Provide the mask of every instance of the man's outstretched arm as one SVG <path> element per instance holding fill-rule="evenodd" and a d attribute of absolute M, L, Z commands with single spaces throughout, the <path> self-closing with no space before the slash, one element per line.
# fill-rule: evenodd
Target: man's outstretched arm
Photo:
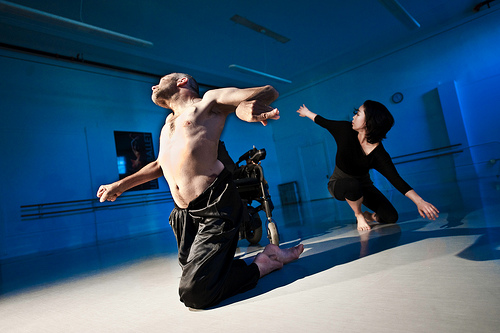
<path fill-rule="evenodd" d="M 268 119 L 279 119 L 279 111 L 269 105 L 278 98 L 279 94 L 271 85 L 266 86 L 242 89 L 236 88 L 224 88 L 207 91 L 202 99 L 208 102 L 213 101 L 221 107 L 227 113 L 235 112 L 239 119 L 249 122 L 261 122 L 266 125 Z"/>
<path fill-rule="evenodd" d="M 136 186 L 158 178 L 162 176 L 163 174 L 162 170 L 157 160 L 146 165 L 142 169 L 135 173 L 123 179 L 107 185 L 101 185 L 98 190 L 97 195 L 100 199 L 100 202 L 109 201 L 113 201 L 124 192 Z"/>
<path fill-rule="evenodd" d="M 244 101 L 251 101 L 255 100 L 264 103 L 265 105 L 269 105 L 276 100 L 279 96 L 279 94 L 275 88 L 269 85 L 265 85 L 267 86 L 257 87 L 253 88 L 241 89 L 243 94 L 249 94 L 251 95 L 245 98 L 244 97 Z"/>

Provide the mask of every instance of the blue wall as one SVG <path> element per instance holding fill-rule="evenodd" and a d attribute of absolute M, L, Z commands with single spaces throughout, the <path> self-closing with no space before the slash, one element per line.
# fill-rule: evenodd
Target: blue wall
<path fill-rule="evenodd" d="M 3 51 L 0 55 L 0 63 L 4 85 L 0 91 L 2 121 L 0 125 L 1 154 L 0 167 L 2 185 L 0 195 L 0 259 L 41 252 L 49 252 L 64 248 L 72 248 L 166 229 L 169 225 L 164 212 L 172 209 L 172 202 L 153 205 L 142 204 L 120 209 L 101 209 L 94 212 L 90 209 L 77 214 L 72 213 L 49 215 L 39 218 L 21 218 L 21 214 L 27 213 L 19 207 L 26 205 L 83 200 L 94 198 L 99 185 L 117 180 L 118 174 L 113 131 L 128 131 L 149 132 L 157 139 L 167 112 L 154 105 L 150 99 L 152 80 L 56 61 Z M 87 204 L 65 205 L 53 208 L 59 210 L 87 208 Z M 161 179 L 159 190 L 142 191 L 142 193 L 168 191 L 166 183 Z M 158 139 L 152 144 L 158 153 Z"/>
<path fill-rule="evenodd" d="M 329 133 L 306 118 L 300 118 L 295 112 L 304 102 L 312 111 L 331 119 L 348 120 L 352 119 L 352 110 L 368 99 L 376 100 L 385 104 L 395 117 L 395 124 L 384 144 L 392 157 L 461 143 L 465 150 L 464 155 L 473 155 L 471 161 L 458 161 L 454 155 L 398 165 L 398 169 L 404 178 L 417 190 L 424 185 L 455 180 L 459 176 L 455 168 L 468 164 L 474 164 L 483 177 L 496 172 L 484 162 L 490 159 L 500 157 L 498 125 L 500 121 L 500 24 L 500 13 L 497 12 L 434 35 L 394 52 L 328 77 L 301 90 L 281 97 L 277 104 L 281 111 L 282 117 L 279 122 L 273 123 L 273 132 L 283 182 L 298 181 L 301 197 L 309 200 L 329 198 L 323 170 L 333 171 L 336 149 L 335 142 Z M 377 185 L 389 190 L 393 188 L 375 172 L 373 177 Z M 394 92 L 403 92 L 404 100 L 399 104 L 393 104 L 390 98 Z M 463 135 L 459 135 L 460 128 L 452 123 L 461 122 Z M 311 161 L 310 155 L 319 155 Z"/>

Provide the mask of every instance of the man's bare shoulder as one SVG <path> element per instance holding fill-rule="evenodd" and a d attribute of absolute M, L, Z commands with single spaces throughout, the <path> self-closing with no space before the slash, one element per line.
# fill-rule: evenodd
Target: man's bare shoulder
<path fill-rule="evenodd" d="M 221 112 L 227 114 L 234 112 L 239 103 L 244 100 L 245 95 L 241 95 L 242 89 L 231 87 L 223 88 L 213 89 L 206 92 L 203 96 L 202 102 L 209 107 L 212 112 L 216 113 Z"/>
<path fill-rule="evenodd" d="M 213 89 L 215 90 L 210 90 L 206 92 L 200 100 L 193 104 L 197 111 L 201 113 L 219 113 L 223 112 L 224 113 L 231 112 L 232 110 L 227 108 L 229 107 L 219 103 L 220 95 L 219 89 Z"/>
<path fill-rule="evenodd" d="M 173 112 L 171 113 L 166 117 L 165 124 L 167 124 L 174 116 Z"/>

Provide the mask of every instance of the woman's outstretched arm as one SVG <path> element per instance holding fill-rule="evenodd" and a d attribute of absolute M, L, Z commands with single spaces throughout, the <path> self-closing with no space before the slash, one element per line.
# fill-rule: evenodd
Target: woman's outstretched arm
<path fill-rule="evenodd" d="M 427 217 L 430 220 L 435 220 L 439 215 L 439 210 L 434 206 L 432 204 L 425 201 L 413 190 L 409 190 L 405 195 L 407 197 L 415 203 L 417 207 L 419 213 L 423 218 Z"/>
<path fill-rule="evenodd" d="M 306 117 L 314 121 L 314 120 L 317 115 L 318 114 L 314 113 L 308 109 L 305 105 L 304 103 L 297 111 L 301 117 Z"/>

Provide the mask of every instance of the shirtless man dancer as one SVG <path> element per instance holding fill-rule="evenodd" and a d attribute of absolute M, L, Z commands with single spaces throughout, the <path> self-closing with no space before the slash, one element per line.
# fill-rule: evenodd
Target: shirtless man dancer
<path fill-rule="evenodd" d="M 133 187 L 164 175 L 168 183 L 175 205 L 169 220 L 177 240 L 179 262 L 182 269 L 182 275 L 179 287 L 180 300 L 188 307 L 198 309 L 210 307 L 231 296 L 255 287 L 259 278 L 298 258 L 303 251 L 303 244 L 283 250 L 271 243 L 248 265 L 242 260 L 234 260 L 240 224 L 243 219 L 243 206 L 232 180 L 231 174 L 217 158 L 218 143 L 227 116 L 234 111 L 237 117 L 248 122 L 260 122 L 265 126 L 268 119 L 279 119 L 279 111 L 269 106 L 278 96 L 277 90 L 270 86 L 243 89 L 233 88 L 222 88 L 208 91 L 200 98 L 196 81 L 189 74 L 173 73 L 162 77 L 159 84 L 152 87 L 152 101 L 159 106 L 172 110 L 161 132 L 159 156 L 157 160 L 147 165 L 138 172 L 117 182 L 99 187 L 97 194 L 101 202 L 114 200 L 125 191 Z"/>

